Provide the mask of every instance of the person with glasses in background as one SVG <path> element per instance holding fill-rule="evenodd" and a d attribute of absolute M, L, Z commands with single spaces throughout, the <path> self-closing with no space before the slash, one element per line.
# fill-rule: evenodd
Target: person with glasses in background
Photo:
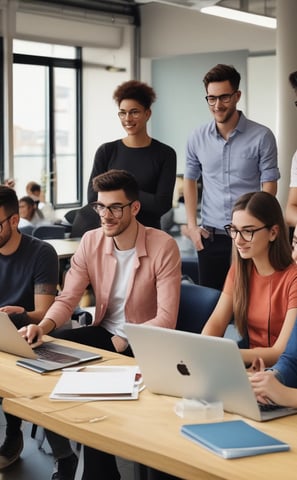
<path fill-rule="evenodd" d="M 202 330 L 203 335 L 223 336 L 233 316 L 235 326 L 241 336 L 245 341 L 245 348 L 241 349 L 242 357 L 247 367 L 255 368 L 258 357 L 262 358 L 268 367 L 273 365 L 285 349 L 288 340 L 295 323 L 297 312 L 297 265 L 293 260 L 287 229 L 279 202 L 274 196 L 266 192 L 253 192 L 242 195 L 236 202 L 233 209 L 231 223 L 225 226 L 226 233 L 230 237 L 233 244 L 233 260 L 226 279 L 224 287 L 216 307 Z"/>
<path fill-rule="evenodd" d="M 156 99 L 156 93 L 149 85 L 135 80 L 131 80 L 119 85 L 112 96 L 119 108 L 118 116 L 126 134 L 124 138 L 103 144 L 97 149 L 88 186 L 88 202 L 96 201 L 96 193 L 93 189 L 92 179 L 98 175 L 111 169 L 123 169 L 132 173 L 138 182 L 141 207 L 136 219 L 144 225 L 160 229 L 161 216 L 172 208 L 173 194 L 176 177 L 176 154 L 173 148 L 149 136 L 147 129 L 147 124 L 152 114 L 151 105 Z"/>
<path fill-rule="evenodd" d="M 285 215 L 287 223 L 290 227 L 292 233 L 293 229 L 297 224 L 297 149 L 293 156 L 291 166 L 290 186 Z M 297 70 L 289 75 L 289 81 L 297 97 Z M 295 105 L 297 108 L 297 102 L 295 99 Z"/>
<path fill-rule="evenodd" d="M 184 195 L 187 217 L 187 227 L 183 230 L 191 239 L 198 252 L 200 276 L 200 284 L 221 290 L 230 264 L 232 241 L 225 231 L 224 225 L 230 223 L 232 207 L 239 196 L 250 191 L 265 191 L 275 195 L 277 191 L 277 181 L 280 177 L 277 161 L 277 150 L 275 137 L 268 128 L 246 118 L 242 111 L 237 110 L 237 104 L 242 96 L 239 89 L 240 75 L 233 66 L 218 64 L 207 73 L 203 80 L 207 95 L 205 97 L 210 111 L 214 118 L 211 122 L 195 129 L 189 137 L 186 153 L 186 164 L 184 178 Z M 197 181 L 202 178 L 202 193 L 200 226 L 197 225 Z"/>
<path fill-rule="evenodd" d="M 85 233 L 76 252 L 71 260 L 71 267 L 66 275 L 63 290 L 38 325 L 31 325 L 20 332 L 31 341 L 37 334 L 39 340 L 54 328 L 65 323 L 80 300 L 87 286 L 91 284 L 94 292 L 96 308 L 92 325 L 62 332 L 59 337 L 106 350 L 118 352 L 129 356 L 133 355 L 124 331 L 124 322 L 143 323 L 168 328 L 175 328 L 178 314 L 181 278 L 181 266 L 179 250 L 176 241 L 166 233 L 155 228 L 145 227 L 136 220 L 141 207 L 136 179 L 127 171 L 113 169 L 94 178 L 93 183 L 98 199 L 91 205 L 101 217 L 101 227 Z M 83 480 L 116 480 L 120 478 L 114 456 L 85 446 Z M 63 462 L 58 462 L 58 470 L 54 473 L 52 480 L 73 480 L 75 472 L 71 470 L 71 461 L 73 454 L 69 440 L 47 431 L 47 437 L 56 458 L 64 458 Z M 67 467 L 67 455 L 70 461 Z"/>

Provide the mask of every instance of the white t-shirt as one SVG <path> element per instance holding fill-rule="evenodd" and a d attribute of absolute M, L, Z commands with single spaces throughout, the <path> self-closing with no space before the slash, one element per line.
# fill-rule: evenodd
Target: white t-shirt
<path fill-rule="evenodd" d="M 126 321 L 124 307 L 125 309 L 125 301 L 127 289 L 133 265 L 135 254 L 135 248 L 128 250 L 120 251 L 115 248 L 114 253 L 117 259 L 117 265 L 116 272 L 111 292 L 109 305 L 105 317 L 101 323 L 101 326 L 111 333 L 122 337 L 127 338 L 123 328 Z"/>
<path fill-rule="evenodd" d="M 297 187 L 297 151 L 296 151 L 293 156 L 291 166 L 291 174 L 290 183 L 290 187 Z"/>

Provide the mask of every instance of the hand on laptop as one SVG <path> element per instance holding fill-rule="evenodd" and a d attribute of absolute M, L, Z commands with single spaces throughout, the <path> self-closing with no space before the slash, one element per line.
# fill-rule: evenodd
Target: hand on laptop
<path fill-rule="evenodd" d="M 250 376 L 256 373 L 257 372 L 263 371 L 265 370 L 265 366 L 264 362 L 262 358 L 258 357 L 259 358 L 254 359 L 249 367 L 247 368 L 248 376 Z"/>
<path fill-rule="evenodd" d="M 287 387 L 286 387 L 276 379 L 273 369 L 256 373 L 250 377 L 250 382 L 258 402 L 262 404 L 269 404 L 274 403 L 279 405 L 290 406 L 284 401 Z"/>
<path fill-rule="evenodd" d="M 8 315 L 13 314 L 20 314 L 25 312 L 25 311 L 24 307 L 20 306 L 16 306 L 6 305 L 7 306 L 0 307 L 0 311 L 7 313 Z"/>
<path fill-rule="evenodd" d="M 37 325 L 31 324 L 30 325 L 23 327 L 22 328 L 18 330 L 22 337 L 29 343 L 32 348 L 34 348 L 42 344 L 42 338 L 43 332 L 41 328 Z"/>

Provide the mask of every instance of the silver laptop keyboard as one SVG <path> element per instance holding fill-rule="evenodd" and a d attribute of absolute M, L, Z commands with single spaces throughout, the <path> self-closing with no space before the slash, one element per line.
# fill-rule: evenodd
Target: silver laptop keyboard
<path fill-rule="evenodd" d="M 43 345 L 41 346 L 34 349 L 34 350 L 40 359 L 61 363 L 67 363 L 75 361 L 77 361 L 77 357 L 76 357 L 58 352 L 48 349 Z"/>

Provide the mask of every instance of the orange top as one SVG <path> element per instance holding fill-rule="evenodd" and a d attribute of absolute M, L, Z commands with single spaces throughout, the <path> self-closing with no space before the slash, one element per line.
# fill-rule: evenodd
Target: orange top
<path fill-rule="evenodd" d="M 293 308 L 297 308 L 297 264 L 292 264 L 282 271 L 277 271 L 270 275 L 266 276 L 259 275 L 255 267 L 251 269 L 249 302 L 248 311 L 248 329 L 250 348 L 261 347 L 268 347 L 274 344 L 281 330 L 287 311 Z M 227 294 L 232 296 L 234 289 L 234 265 L 232 265 L 229 270 L 223 290 Z"/>

